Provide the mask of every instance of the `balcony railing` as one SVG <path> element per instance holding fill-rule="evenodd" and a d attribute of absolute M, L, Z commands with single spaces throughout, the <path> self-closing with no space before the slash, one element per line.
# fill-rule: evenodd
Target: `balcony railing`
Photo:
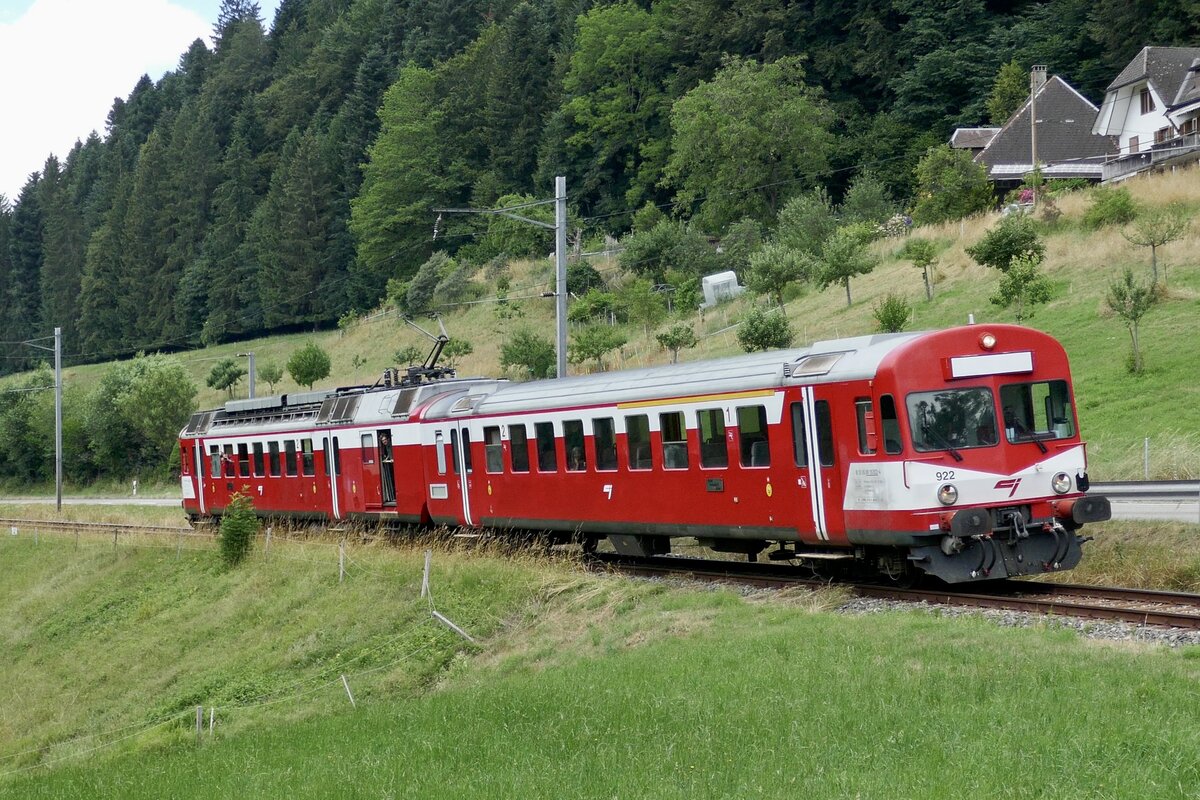
<path fill-rule="evenodd" d="M 1132 175 L 1149 168 L 1152 162 L 1152 155 L 1150 151 L 1114 156 L 1103 164 L 1102 181 L 1105 183 Z"/>

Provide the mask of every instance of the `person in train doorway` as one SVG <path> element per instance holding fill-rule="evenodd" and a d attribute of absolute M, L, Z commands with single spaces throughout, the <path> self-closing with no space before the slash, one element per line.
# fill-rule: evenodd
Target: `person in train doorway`
<path fill-rule="evenodd" d="M 395 505 L 396 499 L 395 479 L 393 462 L 394 456 L 390 436 L 387 432 L 381 432 L 379 436 L 379 448 L 381 472 L 381 498 L 384 505 Z"/>

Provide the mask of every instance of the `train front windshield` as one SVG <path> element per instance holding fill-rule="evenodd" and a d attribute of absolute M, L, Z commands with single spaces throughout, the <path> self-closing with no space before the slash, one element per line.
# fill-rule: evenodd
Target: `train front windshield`
<path fill-rule="evenodd" d="M 1009 384 L 1000 387 L 1000 395 L 1006 439 L 1013 443 L 1032 440 L 1071 438 L 1075 432 L 1074 419 L 1067 382 L 1062 380 Z"/>
<path fill-rule="evenodd" d="M 994 446 L 999 442 L 996 407 L 992 390 L 985 387 L 969 388 L 912 393 L 906 399 L 914 449 L 920 452 L 947 451 Z M 1068 384 L 1063 380 L 1005 384 L 999 390 L 1005 441 L 1015 443 L 1069 438 L 1075 435 L 1075 425 Z"/>
<path fill-rule="evenodd" d="M 993 446 L 997 444 L 997 430 L 994 398 L 991 390 L 983 387 L 913 393 L 906 398 L 914 449 L 925 452 Z"/>

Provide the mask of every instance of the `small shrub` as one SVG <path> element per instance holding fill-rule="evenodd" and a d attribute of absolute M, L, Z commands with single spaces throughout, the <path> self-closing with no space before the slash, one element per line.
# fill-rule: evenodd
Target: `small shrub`
<path fill-rule="evenodd" d="M 220 552 L 226 565 L 235 566 L 245 559 L 249 552 L 259 528 L 259 522 L 254 510 L 251 498 L 241 493 L 235 493 L 231 499 L 222 517 L 220 528 Z"/>
<path fill-rule="evenodd" d="M 1122 225 L 1133 221 L 1137 214 L 1136 204 L 1126 187 L 1098 187 L 1092 191 L 1092 205 L 1085 213 L 1082 221 L 1085 228 L 1096 229 L 1109 225 Z"/>
<path fill-rule="evenodd" d="M 909 321 L 911 307 L 907 300 L 900 296 L 889 292 L 886 297 L 873 306 L 873 314 L 878 326 L 879 331 L 887 333 L 894 333 L 902 331 Z"/>

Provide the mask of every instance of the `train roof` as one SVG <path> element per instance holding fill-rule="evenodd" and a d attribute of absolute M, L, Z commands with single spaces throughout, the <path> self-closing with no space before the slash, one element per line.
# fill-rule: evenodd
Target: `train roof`
<path fill-rule="evenodd" d="M 550 408 L 587 406 L 741 391 L 753 388 L 780 387 L 796 383 L 833 382 L 873 377 L 884 357 L 903 344 L 926 334 L 918 333 L 885 334 L 821 341 L 804 348 L 771 351 L 725 358 L 530 382 L 506 384 L 498 388 L 474 408 L 477 414 L 502 414 Z"/>

